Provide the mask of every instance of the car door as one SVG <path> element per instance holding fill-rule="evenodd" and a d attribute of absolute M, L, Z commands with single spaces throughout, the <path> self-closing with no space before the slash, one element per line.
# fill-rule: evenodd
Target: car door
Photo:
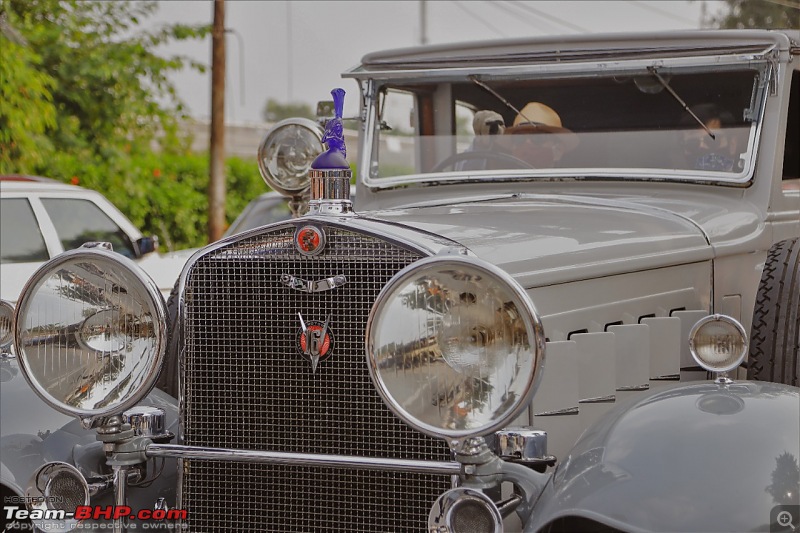
<path fill-rule="evenodd" d="M 19 196 L 0 198 L 0 271 L 0 298 L 12 302 L 16 301 L 26 281 L 41 264 L 61 251 L 56 242 L 45 237 L 40 221 L 47 216 L 42 212 L 37 213 L 41 206 L 32 204 L 28 197 Z"/>
<path fill-rule="evenodd" d="M 136 255 L 132 237 L 91 199 L 72 197 L 50 197 L 42 196 L 40 200 L 55 229 L 59 241 L 64 250 L 75 249 L 87 242 L 108 242 L 112 244 L 114 251 L 134 260 Z"/>

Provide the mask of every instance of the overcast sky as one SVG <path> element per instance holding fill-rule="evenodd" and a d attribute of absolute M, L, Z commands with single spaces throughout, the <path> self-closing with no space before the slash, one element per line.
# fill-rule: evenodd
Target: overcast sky
<path fill-rule="evenodd" d="M 226 5 L 226 27 L 233 31 L 227 37 L 227 77 L 226 120 L 238 122 L 259 122 L 265 102 L 269 97 L 284 102 L 305 102 L 310 104 L 330 98 L 330 89 L 341 86 L 347 91 L 346 113 L 354 112 L 357 87 L 353 80 L 341 80 L 341 73 L 358 64 L 362 56 L 369 52 L 420 44 L 422 38 L 421 9 L 425 5 L 427 42 L 433 44 L 526 36 L 699 28 L 703 9 L 712 14 L 722 9 L 724 2 L 707 0 L 679 1 L 498 1 L 461 0 L 355 1 L 261 1 L 227 0 Z M 204 74 L 185 71 L 173 77 L 180 96 L 193 116 L 207 119 L 210 115 L 210 69 Z M 213 19 L 213 1 L 209 0 L 159 1 L 159 8 L 151 23 L 211 23 Z M 209 38 L 191 43 L 174 43 L 163 49 L 161 53 L 187 55 L 210 66 L 211 42 Z"/>

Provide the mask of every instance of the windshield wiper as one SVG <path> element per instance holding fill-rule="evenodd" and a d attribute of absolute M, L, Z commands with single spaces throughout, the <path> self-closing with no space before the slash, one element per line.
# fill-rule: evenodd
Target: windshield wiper
<path fill-rule="evenodd" d="M 488 85 L 481 81 L 475 75 L 471 75 L 467 78 L 494 96 L 499 100 L 505 105 L 512 110 L 517 114 L 521 116 L 528 122 L 533 122 L 507 100 Z"/>
<path fill-rule="evenodd" d="M 658 72 L 655 67 L 650 66 L 646 68 L 673 97 L 683 108 L 708 134 L 714 141 L 716 138 L 714 134 L 705 124 L 688 106 L 685 102 L 669 85 Z"/>

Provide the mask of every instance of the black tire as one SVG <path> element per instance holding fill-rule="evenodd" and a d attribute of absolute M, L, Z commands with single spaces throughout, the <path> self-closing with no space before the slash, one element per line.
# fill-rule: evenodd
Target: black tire
<path fill-rule="evenodd" d="M 800 238 L 776 243 L 769 251 L 758 290 L 754 311 L 751 333 L 748 369 L 748 379 L 776 382 L 797 386 L 800 382 L 800 366 L 798 362 L 798 354 L 800 350 Z"/>
<path fill-rule="evenodd" d="M 177 324 L 178 310 L 178 299 L 179 279 L 175 284 L 167 300 L 167 345 L 164 362 L 158 379 L 156 383 L 157 388 L 170 395 L 177 398 L 178 394 L 178 387 L 179 339 Z"/>

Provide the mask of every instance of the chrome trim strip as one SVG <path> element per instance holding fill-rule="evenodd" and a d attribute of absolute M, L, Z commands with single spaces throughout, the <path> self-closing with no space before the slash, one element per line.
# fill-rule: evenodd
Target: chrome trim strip
<path fill-rule="evenodd" d="M 612 403 L 616 401 L 615 395 L 592 398 L 583 399 L 579 400 L 579 403 L 587 404 L 606 403 Z"/>
<path fill-rule="evenodd" d="M 651 381 L 680 381 L 680 374 L 672 374 L 670 375 L 665 375 L 652 378 L 651 377 Z"/>
<path fill-rule="evenodd" d="M 628 386 L 619 387 L 615 390 L 619 392 L 632 391 L 646 391 L 650 388 L 649 384 L 641 384 L 643 385 L 633 386 Z"/>
<path fill-rule="evenodd" d="M 579 414 L 579 408 L 577 407 L 568 408 L 559 410 L 542 412 L 543 413 L 535 413 L 534 417 L 559 416 L 563 416 L 568 415 L 570 416 Z"/>
<path fill-rule="evenodd" d="M 777 47 L 768 45 L 761 53 L 741 55 L 726 54 L 686 57 L 603 60 L 592 59 L 572 62 L 539 64 L 491 66 L 470 66 L 427 68 L 396 68 L 398 69 L 352 71 L 343 73 L 342 78 L 366 79 L 384 81 L 400 79 L 404 81 L 417 80 L 449 79 L 455 77 L 474 75 L 482 75 L 491 80 L 524 75 L 556 75 L 563 76 L 571 74 L 575 77 L 586 77 L 642 70 L 650 66 L 656 66 L 660 68 L 682 68 L 689 69 L 713 65 L 717 70 L 722 70 L 726 67 L 733 68 L 765 62 L 768 53 Z"/>
<path fill-rule="evenodd" d="M 298 453 L 215 448 L 169 444 L 150 444 L 146 449 L 146 456 L 151 457 L 167 457 L 185 459 L 260 463 L 305 466 L 314 466 L 353 469 L 406 472 L 429 474 L 458 475 L 461 471 L 461 465 L 456 462 L 446 462 L 363 457 L 332 455 L 317 455 Z"/>

